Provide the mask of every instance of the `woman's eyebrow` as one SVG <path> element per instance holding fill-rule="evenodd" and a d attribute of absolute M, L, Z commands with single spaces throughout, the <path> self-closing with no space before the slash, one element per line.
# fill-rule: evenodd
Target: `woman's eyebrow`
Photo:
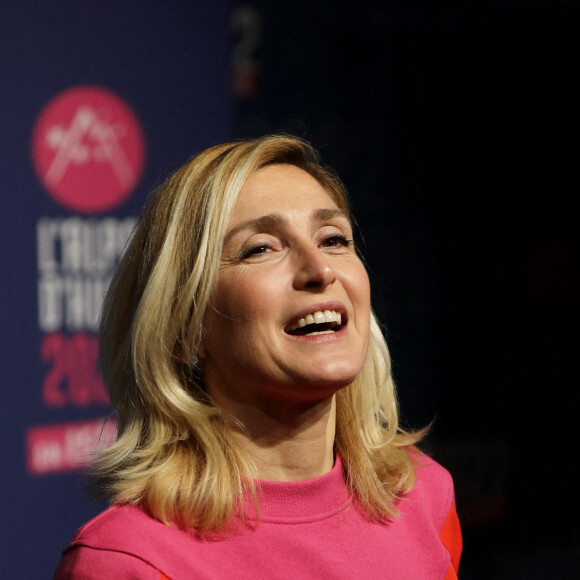
<path fill-rule="evenodd" d="M 268 214 L 242 223 L 230 230 L 225 237 L 224 244 L 227 244 L 229 240 L 239 232 L 246 229 L 253 230 L 264 230 L 271 229 L 285 225 L 287 220 L 279 214 Z"/>
<path fill-rule="evenodd" d="M 338 217 L 342 217 L 346 219 L 350 222 L 350 217 L 346 212 L 341 209 L 337 208 L 322 208 L 314 211 L 313 214 L 313 220 L 321 222 L 326 221 Z"/>
<path fill-rule="evenodd" d="M 268 214 L 242 223 L 231 229 L 226 235 L 223 244 L 227 244 L 231 238 L 241 231 L 248 229 L 253 231 L 264 230 L 269 230 L 283 227 L 289 222 L 282 214 Z M 350 222 L 350 218 L 346 212 L 337 208 L 321 208 L 313 211 L 312 216 L 313 221 L 322 222 L 338 217 L 342 217 L 346 219 Z"/>

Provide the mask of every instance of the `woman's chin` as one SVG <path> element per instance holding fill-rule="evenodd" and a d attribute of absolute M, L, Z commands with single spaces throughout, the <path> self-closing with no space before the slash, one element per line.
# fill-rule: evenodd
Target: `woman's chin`
<path fill-rule="evenodd" d="M 327 396 L 331 396 L 336 392 L 349 385 L 356 379 L 361 369 L 357 367 L 356 369 L 343 369 L 339 372 L 336 370 L 306 374 L 295 377 L 295 381 L 296 389 L 303 393 L 309 393 L 313 395 L 325 394 Z"/>

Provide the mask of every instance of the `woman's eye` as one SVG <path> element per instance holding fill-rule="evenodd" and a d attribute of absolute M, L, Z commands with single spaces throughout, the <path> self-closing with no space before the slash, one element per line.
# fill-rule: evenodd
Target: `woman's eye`
<path fill-rule="evenodd" d="M 260 245 L 253 246 L 242 251 L 240 255 L 240 259 L 247 259 L 253 256 L 263 254 L 271 250 L 271 246 L 267 244 L 258 244 Z"/>
<path fill-rule="evenodd" d="M 324 239 L 322 244 L 324 247 L 337 248 L 344 248 L 349 246 L 352 244 L 352 240 L 343 235 L 336 234 L 327 237 Z"/>

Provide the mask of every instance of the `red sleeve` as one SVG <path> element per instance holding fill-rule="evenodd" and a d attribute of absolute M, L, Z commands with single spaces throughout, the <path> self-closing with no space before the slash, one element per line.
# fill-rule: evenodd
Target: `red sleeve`
<path fill-rule="evenodd" d="M 149 564 L 140 559 L 125 553 L 108 550 L 102 550 L 81 546 L 75 546 L 65 551 L 54 576 L 54 580 L 102 580 L 106 578 L 122 578 L 128 580 L 158 580 L 167 578 Z"/>
<path fill-rule="evenodd" d="M 458 517 L 454 505 L 452 504 L 446 518 L 440 531 L 439 536 L 443 544 L 450 554 L 451 558 L 451 562 L 444 580 L 457 580 L 457 576 L 462 548 L 462 536 Z"/>

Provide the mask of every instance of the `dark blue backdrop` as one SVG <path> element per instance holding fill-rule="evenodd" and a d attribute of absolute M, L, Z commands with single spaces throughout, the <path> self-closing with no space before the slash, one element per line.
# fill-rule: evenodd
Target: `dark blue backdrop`
<path fill-rule="evenodd" d="M 571 577 L 580 568 L 578 522 L 573 471 L 579 398 L 577 371 L 580 348 L 580 242 L 575 205 L 578 190 L 577 149 L 579 95 L 576 81 L 579 7 L 571 0 L 479 0 L 475 1 L 315 0 L 280 4 L 265 0 L 233 0 L 234 124 L 230 120 L 226 2 L 118 2 L 107 8 L 52 1 L 50 8 L 6 0 L 0 19 L 0 139 L 1 189 L 0 300 L 1 340 L 0 431 L 2 436 L 0 576 L 50 577 L 60 550 L 77 526 L 100 508 L 86 503 L 81 474 L 28 476 L 26 464 L 26 434 L 30 428 L 101 418 L 106 412 L 104 405 L 54 407 L 44 404 L 43 388 L 54 361 L 43 362 L 40 351 L 47 335 L 38 324 L 37 224 L 41 218 L 66 219 L 77 217 L 50 197 L 35 174 L 30 151 L 32 132 L 41 110 L 65 89 L 87 84 L 104 87 L 123 99 L 138 118 L 146 141 L 146 168 L 127 201 L 108 213 L 79 216 L 82 221 L 135 215 L 151 186 L 192 152 L 230 135 L 244 137 L 284 130 L 310 138 L 347 183 L 364 237 L 362 248 L 372 275 L 374 307 L 387 328 L 404 417 L 413 428 L 437 418 L 426 446 L 453 473 L 465 542 L 460 574 L 463 579 Z"/>
<path fill-rule="evenodd" d="M 228 17 L 226 1 L 206 0 L 138 3 L 121 0 L 114 3 L 81 3 L 66 1 L 46 3 L 4 2 L 0 27 L 0 138 L 1 190 L 0 229 L 3 241 L 0 247 L 1 280 L 0 284 L 1 348 L 0 427 L 2 438 L 0 481 L 1 512 L 0 567 L 2 577 L 50 578 L 62 549 L 78 527 L 102 507 L 88 502 L 83 476 L 56 461 L 53 472 L 33 475 L 27 465 L 27 433 L 37 427 L 63 426 L 70 433 L 79 423 L 99 419 L 110 413 L 108 406 L 87 392 L 72 394 L 71 373 L 54 374 L 63 356 L 92 360 L 94 333 L 90 325 L 69 321 L 54 324 L 57 340 L 47 347 L 48 328 L 38 324 L 38 288 L 41 272 L 38 265 L 37 228 L 42 219 L 57 230 L 64 222 L 93 233 L 109 218 L 123 220 L 137 215 L 150 188 L 194 152 L 231 136 L 229 81 Z M 32 134 L 40 113 L 65 90 L 85 85 L 103 88 L 122 100 L 139 121 L 145 146 L 145 166 L 127 198 L 109 210 L 79 214 L 54 200 L 35 172 L 31 150 Z M 84 246 L 66 245 L 61 235 L 53 249 L 62 266 L 65 251 L 82 252 Z M 127 127 L 104 120 L 102 127 L 115 127 L 121 147 Z M 47 395 L 47 381 L 52 372 L 54 393 L 62 395 L 56 402 Z M 95 371 L 89 365 L 76 380 L 77 387 Z M 57 131 L 68 128 L 64 120 L 51 134 L 56 141 L 63 136 Z M 54 344 L 74 341 L 77 347 L 64 350 Z M 76 277 L 77 281 L 94 279 L 95 270 Z M 50 432 L 40 432 L 40 438 L 50 436 Z M 79 157 L 75 168 L 83 166 Z"/>

